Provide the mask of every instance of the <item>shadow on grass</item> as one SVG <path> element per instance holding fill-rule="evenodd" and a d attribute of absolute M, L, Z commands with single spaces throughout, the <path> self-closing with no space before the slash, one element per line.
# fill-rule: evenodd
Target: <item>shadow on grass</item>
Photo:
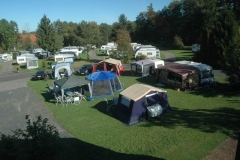
<path fill-rule="evenodd" d="M 212 88 L 205 88 L 193 89 L 188 91 L 188 94 L 201 95 L 204 97 L 232 97 L 240 94 L 239 93 L 239 92 L 234 91 L 230 88 L 228 83 L 224 83 L 216 82 L 216 87 Z M 155 77 L 156 76 L 150 76 L 146 77 L 141 77 L 136 79 L 138 82 L 150 85 L 156 87 L 158 87 L 155 85 L 159 82 L 156 82 Z M 160 87 L 162 88 L 166 88 L 173 89 L 174 87 L 166 85 L 165 87 Z"/>
<path fill-rule="evenodd" d="M 103 100 L 95 105 L 91 107 L 95 109 L 96 109 L 103 114 L 107 115 L 116 119 L 115 116 L 115 112 L 114 108 L 111 108 L 108 112 L 107 109 L 107 103 L 104 99 L 103 97 Z M 112 100 L 107 100 L 111 103 L 110 101 Z"/>
<path fill-rule="evenodd" d="M 79 140 L 75 138 L 61 138 L 59 143 L 60 147 L 56 156 L 48 155 L 48 153 L 42 153 L 40 157 L 35 157 L 34 159 L 42 159 L 41 157 L 45 157 L 44 159 L 49 159 L 68 160 L 66 159 L 73 160 L 85 159 L 92 160 L 106 159 L 109 160 L 122 160 L 126 159 L 137 160 L 163 160 L 165 159 L 144 155 L 129 154 L 116 152 L 109 149 L 98 146 Z M 0 154 L 1 152 L 0 158 L 3 159 L 17 159 L 20 157 L 16 157 L 15 153 L 19 154 L 17 146 L 21 146 L 20 143 L 23 143 L 27 141 L 21 140 L 13 140 L 15 145 L 15 149 L 10 151 L 11 152 L 7 152 L 6 148 L 2 149 L 1 150 L 2 145 L 2 141 L 0 141 L 0 150 L 1 148 Z M 25 149 L 25 152 L 29 152 L 29 154 L 33 156 L 35 154 L 30 152 L 32 151 L 26 151 Z M 22 151 L 23 149 L 18 148 Z"/>
<path fill-rule="evenodd" d="M 229 136 L 231 133 L 232 135 L 231 131 L 235 131 L 239 129 L 240 114 L 240 110 L 237 110 L 233 108 L 222 107 L 224 108 L 212 109 L 192 109 L 194 110 L 186 109 L 177 109 L 177 108 L 163 116 L 161 119 L 150 119 L 149 121 L 150 123 L 145 124 L 141 125 L 144 127 L 159 126 L 163 126 L 167 128 L 172 128 L 176 127 L 181 126 L 188 128 L 191 128 L 199 130 L 203 132 L 213 133 L 216 132 L 220 132 Z"/>

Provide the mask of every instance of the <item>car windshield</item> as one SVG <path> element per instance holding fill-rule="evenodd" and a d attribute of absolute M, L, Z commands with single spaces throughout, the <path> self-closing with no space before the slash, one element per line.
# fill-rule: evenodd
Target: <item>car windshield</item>
<path fill-rule="evenodd" d="M 37 74 L 43 74 L 45 72 L 41 71 L 37 71 L 36 75 Z"/>

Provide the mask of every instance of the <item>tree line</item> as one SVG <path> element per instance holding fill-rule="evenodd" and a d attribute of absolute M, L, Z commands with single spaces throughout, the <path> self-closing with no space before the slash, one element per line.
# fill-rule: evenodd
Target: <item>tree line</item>
<path fill-rule="evenodd" d="M 118 39 L 122 34 L 130 37 L 125 37 L 127 41 L 156 45 L 159 49 L 173 47 L 180 49 L 193 44 L 198 43 L 201 47 L 200 52 L 196 53 L 193 60 L 211 65 L 215 68 L 222 69 L 229 76 L 229 80 L 236 85 L 240 83 L 240 55 L 239 51 L 240 41 L 240 2 L 236 0 L 173 0 L 170 4 L 161 10 L 155 11 L 152 5 L 147 6 L 147 10 L 140 12 L 137 16 L 135 21 L 129 21 L 124 14 L 120 14 L 118 21 L 110 25 L 103 23 L 98 25 L 95 21 L 90 22 L 82 21 L 78 23 L 63 21 L 59 20 L 52 22 L 44 15 L 40 22 L 36 31 L 37 41 L 37 45 L 50 51 L 56 51 L 63 46 L 75 46 L 91 44 L 99 46 L 111 41 L 120 42 L 124 45 L 123 40 Z M 20 45 L 18 28 L 16 22 L 3 19 L 0 22 L 0 46 L 1 50 L 8 50 L 14 46 Z M 130 48 L 128 47 L 119 47 L 121 50 Z"/>

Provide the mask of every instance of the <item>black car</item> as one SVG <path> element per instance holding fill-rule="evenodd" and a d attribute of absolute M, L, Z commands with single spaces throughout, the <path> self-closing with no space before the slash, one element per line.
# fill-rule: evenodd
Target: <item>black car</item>
<path fill-rule="evenodd" d="M 85 75 L 93 73 L 92 72 L 92 64 L 84 64 L 86 65 L 82 65 L 79 70 L 79 74 L 81 75 Z"/>
<path fill-rule="evenodd" d="M 40 59 L 44 59 L 48 57 L 47 52 L 38 52 L 34 54 L 36 55 L 35 56 Z"/>
<path fill-rule="evenodd" d="M 45 71 L 41 70 L 37 71 L 36 73 L 32 78 L 33 80 L 37 80 L 46 79 L 48 75 Z"/>

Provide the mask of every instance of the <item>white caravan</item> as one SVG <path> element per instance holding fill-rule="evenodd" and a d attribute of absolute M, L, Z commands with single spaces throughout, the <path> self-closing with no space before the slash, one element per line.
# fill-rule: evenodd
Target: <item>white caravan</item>
<path fill-rule="evenodd" d="M 146 58 L 153 59 L 160 59 L 160 50 L 155 48 L 141 48 L 136 51 L 134 57 L 135 55 L 135 59 L 137 56 L 145 55 L 148 57 Z"/>
<path fill-rule="evenodd" d="M 27 59 L 32 58 L 36 58 L 34 54 L 21 54 L 21 55 L 16 57 L 16 63 L 19 64 L 23 64 L 27 63 Z"/>
<path fill-rule="evenodd" d="M 55 62 L 67 62 L 72 64 L 73 62 L 74 64 L 74 55 L 72 54 L 56 54 L 54 57 Z"/>
<path fill-rule="evenodd" d="M 75 56 L 77 56 L 75 57 L 80 56 L 78 55 L 82 53 L 82 49 L 78 48 L 80 47 L 74 46 L 68 46 L 63 48 L 59 51 L 62 52 L 69 52 L 70 51 L 75 52 Z"/>
<path fill-rule="evenodd" d="M 5 54 L 0 54 L 0 59 L 3 61 L 8 61 L 12 60 L 12 54 L 11 54 L 3 53 Z"/>
<path fill-rule="evenodd" d="M 134 46 L 134 52 L 135 52 L 141 48 L 157 48 L 155 46 L 149 45 L 138 45 Z"/>

